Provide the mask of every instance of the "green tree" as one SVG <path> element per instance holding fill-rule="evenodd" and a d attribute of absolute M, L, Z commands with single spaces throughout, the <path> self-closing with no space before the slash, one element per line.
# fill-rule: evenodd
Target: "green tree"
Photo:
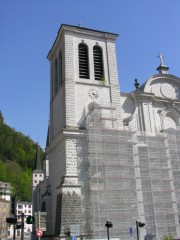
<path fill-rule="evenodd" d="M 37 144 L 31 140 L 29 136 L 25 136 L 22 132 L 18 132 L 13 128 L 9 127 L 5 122 L 4 117 L 0 111 L 0 181 L 10 182 L 13 188 L 13 193 L 18 195 L 18 200 L 31 201 L 31 192 L 32 172 L 35 166 L 35 158 L 36 154 Z M 45 153 L 44 152 L 40 147 L 40 154 L 42 160 Z"/>
<path fill-rule="evenodd" d="M 0 181 L 6 181 L 7 179 L 7 173 L 6 168 L 2 160 L 0 160 Z"/>
<path fill-rule="evenodd" d="M 22 176 L 22 184 L 21 182 L 22 188 L 22 200 L 31 201 L 32 185 L 32 173 L 31 169 L 25 169 L 27 170 L 23 171 Z"/>

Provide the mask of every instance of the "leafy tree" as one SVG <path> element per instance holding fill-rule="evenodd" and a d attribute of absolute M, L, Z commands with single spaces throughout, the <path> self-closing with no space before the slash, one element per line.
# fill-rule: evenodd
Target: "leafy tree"
<path fill-rule="evenodd" d="M 2 181 L 6 181 L 7 179 L 7 173 L 6 168 L 2 160 L 0 160 L 0 180 Z"/>
<path fill-rule="evenodd" d="M 9 127 L 5 122 L 3 115 L 0 110 L 0 181 L 10 182 L 13 188 L 13 193 L 18 195 L 19 200 L 27 201 L 31 201 L 31 196 L 32 188 L 31 190 L 32 176 L 32 172 L 35 167 L 35 160 L 36 152 L 38 145 L 31 140 L 29 136 L 25 136 L 22 132 L 18 132 L 13 128 Z M 44 155 L 44 151 L 40 148 L 40 152 L 41 160 Z"/>
<path fill-rule="evenodd" d="M 21 184 L 22 186 L 21 185 L 22 189 L 22 200 L 29 200 L 30 194 L 32 190 L 32 171 L 29 169 L 25 169 L 27 170 L 23 171 L 22 176 L 22 180 Z"/>

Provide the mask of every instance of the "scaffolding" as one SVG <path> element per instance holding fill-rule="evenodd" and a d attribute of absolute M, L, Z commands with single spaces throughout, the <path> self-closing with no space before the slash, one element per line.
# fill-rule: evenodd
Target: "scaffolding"
<path fill-rule="evenodd" d="M 146 225 L 146 230 L 151 233 L 155 235 L 157 239 L 163 239 L 164 236 L 170 234 L 176 237 L 176 227 L 175 216 L 178 214 L 174 207 L 174 202 L 176 205 L 176 201 L 172 196 L 174 190 L 173 185 L 173 179 L 172 170 L 171 166 L 167 139 L 164 134 L 158 134 L 155 136 L 138 136 L 138 141 L 145 144 L 138 146 L 138 150 L 139 162 L 141 177 L 141 190 L 143 198 L 144 214 Z"/>
<path fill-rule="evenodd" d="M 180 131 L 157 134 L 156 136 L 149 136 L 145 134 L 137 135 L 137 133 L 129 130 L 119 129 L 116 117 L 116 109 L 113 105 L 109 104 L 102 106 L 92 103 L 89 109 L 89 113 L 86 119 L 87 127 L 87 141 L 88 155 L 84 170 L 85 177 L 82 189 L 83 201 L 83 212 L 84 228 L 90 235 L 91 239 L 107 239 L 105 224 L 107 220 L 113 222 L 113 227 L 110 231 L 111 238 L 118 239 L 136 239 L 136 220 L 146 223 L 145 228 L 139 230 L 141 240 L 147 233 L 151 233 L 158 239 L 163 239 L 163 236 L 170 234 L 175 237 L 179 236 L 180 182 L 180 151 L 177 146 L 180 146 Z M 171 143 L 173 138 L 175 143 Z"/>
<path fill-rule="evenodd" d="M 89 211 L 89 221 L 91 228 L 92 238 L 103 239 L 107 237 L 106 232 L 105 224 L 107 220 L 111 221 L 113 223 L 113 227 L 110 232 L 113 238 L 118 238 L 122 237 L 129 238 L 129 228 L 135 225 L 135 218 L 137 215 L 137 199 L 134 160 L 134 152 L 133 154 L 134 144 L 132 138 L 133 132 L 121 130 L 118 130 L 116 115 L 116 108 L 110 104 L 102 106 L 95 104 L 91 106 L 91 111 L 87 118 L 88 157 L 89 167 L 88 171 L 89 197 L 90 206 Z"/>

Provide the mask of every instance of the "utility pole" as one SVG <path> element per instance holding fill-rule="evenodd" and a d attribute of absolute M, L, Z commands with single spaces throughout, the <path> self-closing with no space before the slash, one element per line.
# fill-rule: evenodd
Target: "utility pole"
<path fill-rule="evenodd" d="M 136 219 L 136 224 L 137 236 L 137 240 L 139 240 L 139 227 L 144 227 L 145 225 L 145 223 L 138 222 Z"/>
<path fill-rule="evenodd" d="M 24 240 L 24 213 L 22 213 L 21 216 L 21 225 L 22 223 L 21 232 L 21 240 Z"/>
<path fill-rule="evenodd" d="M 16 212 L 16 195 L 14 195 L 13 197 L 12 195 L 11 202 L 11 212 L 14 216 L 14 219 L 17 219 Z M 16 225 L 17 221 L 16 224 L 14 221 L 13 228 L 14 226 L 13 231 L 13 240 L 15 240 L 16 234 Z"/>
<path fill-rule="evenodd" d="M 16 234 L 16 223 L 14 223 L 13 226 L 13 240 L 15 240 Z M 16 215 L 14 215 L 14 218 L 16 218 Z"/>
<path fill-rule="evenodd" d="M 139 231 L 138 222 L 136 220 L 136 224 L 137 236 L 137 240 L 139 240 Z"/>
<path fill-rule="evenodd" d="M 107 228 L 107 239 L 109 240 L 110 239 L 109 236 L 109 228 L 112 228 L 113 226 L 113 224 L 111 222 L 107 221 L 105 225 Z"/>

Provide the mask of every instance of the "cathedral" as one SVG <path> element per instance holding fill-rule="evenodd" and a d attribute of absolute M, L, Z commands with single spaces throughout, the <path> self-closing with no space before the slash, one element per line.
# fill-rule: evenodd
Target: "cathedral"
<path fill-rule="evenodd" d="M 180 78 L 168 73 L 169 68 L 164 64 L 163 56 L 159 55 L 160 63 L 156 70 L 157 72 L 141 85 L 135 78 L 134 89 L 131 93 L 121 93 L 119 88 L 115 45 L 118 34 L 111 33 L 77 26 L 62 24 L 47 57 L 50 63 L 50 115 L 45 156 L 42 169 L 39 164 L 33 175 L 33 204 L 34 212 L 46 212 L 46 229 L 43 236 L 48 239 L 89 239 L 102 240 L 110 238 L 116 240 L 141 239 L 163 239 L 167 236 L 171 236 L 176 239 L 180 238 Z"/>

